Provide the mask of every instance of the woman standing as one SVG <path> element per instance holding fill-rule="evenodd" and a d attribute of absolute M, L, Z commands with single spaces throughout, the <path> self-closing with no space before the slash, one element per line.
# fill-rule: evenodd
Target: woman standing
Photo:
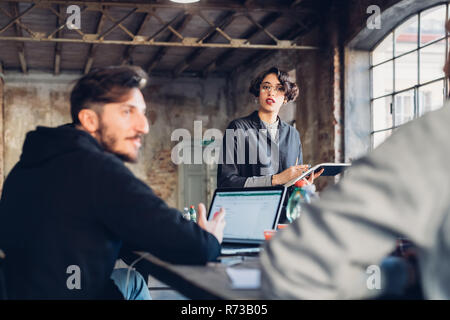
<path fill-rule="evenodd" d="M 287 73 L 273 66 L 262 73 L 251 82 L 249 91 L 258 98 L 259 106 L 258 110 L 245 117 L 234 120 L 228 126 L 224 136 L 220 163 L 218 166 L 217 187 L 251 187 L 281 185 L 299 176 L 308 169 L 308 165 L 303 165 L 302 149 L 300 135 L 294 127 L 281 120 L 278 115 L 280 110 L 283 105 L 297 98 L 299 90 L 296 84 L 290 81 Z"/>

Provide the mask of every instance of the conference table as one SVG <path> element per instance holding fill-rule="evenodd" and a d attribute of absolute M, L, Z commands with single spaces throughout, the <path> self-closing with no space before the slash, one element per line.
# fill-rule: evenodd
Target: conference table
<path fill-rule="evenodd" d="M 258 256 L 253 255 L 223 256 L 219 257 L 218 262 L 210 262 L 206 265 L 176 265 L 163 261 L 147 252 L 134 252 L 141 257 L 138 270 L 142 270 L 176 290 L 188 298 L 193 299 L 210 299 L 253 300 L 264 299 L 262 292 L 259 288 L 251 289 L 238 289 L 234 288 L 227 269 L 236 272 L 258 271 L 260 268 Z"/>

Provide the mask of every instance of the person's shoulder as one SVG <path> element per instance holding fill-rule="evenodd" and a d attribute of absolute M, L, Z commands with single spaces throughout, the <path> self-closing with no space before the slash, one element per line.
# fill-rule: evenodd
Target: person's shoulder
<path fill-rule="evenodd" d="M 439 170 L 446 172 L 446 165 L 438 169 L 438 165 L 444 165 L 441 159 L 447 159 L 450 155 L 450 144 L 447 143 L 450 132 L 450 127 L 448 124 L 450 120 L 450 107 L 448 103 L 443 107 L 434 111 L 429 112 L 420 118 L 413 120 L 403 125 L 393 132 L 385 141 L 375 148 L 372 152 L 362 159 L 371 161 L 375 163 L 379 166 L 387 166 L 394 167 L 397 172 L 408 171 L 407 166 L 412 167 L 417 164 L 421 168 L 421 172 L 428 173 L 428 170 L 422 170 L 432 164 L 432 170 Z"/>
<path fill-rule="evenodd" d="M 246 127 L 250 122 L 254 121 L 255 111 L 250 114 L 246 116 L 242 117 L 232 120 L 228 126 L 228 129 L 233 129 Z"/>
<path fill-rule="evenodd" d="M 419 132 L 424 139 L 425 140 L 432 137 L 445 137 L 446 140 L 449 133 L 450 109 L 450 100 L 445 103 L 443 107 L 437 110 L 429 112 L 423 116 L 419 119 L 413 120 L 406 124 L 399 130 L 402 134 L 407 136 L 413 133 L 415 134 Z"/>
<path fill-rule="evenodd" d="M 112 153 L 106 152 L 102 152 L 104 153 L 95 155 L 95 159 L 92 159 L 94 163 L 91 168 L 92 175 L 91 179 L 94 180 L 93 184 L 95 184 L 98 192 L 105 193 L 105 192 L 119 195 L 123 193 L 131 191 L 135 192 L 139 190 L 139 192 L 148 192 L 149 188 L 148 185 L 138 178 L 125 164 L 122 160 Z"/>
<path fill-rule="evenodd" d="M 299 131 L 293 126 L 288 123 L 287 122 L 280 119 L 280 127 L 282 130 L 286 130 L 290 133 L 289 134 L 295 135 L 299 137 L 300 135 Z"/>
<path fill-rule="evenodd" d="M 90 152 L 87 158 L 94 170 L 100 175 L 107 175 L 115 173 L 119 173 L 123 174 L 132 175 L 131 171 L 126 167 L 122 160 L 115 155 L 109 152 L 105 151 L 100 151 L 96 152 Z"/>
<path fill-rule="evenodd" d="M 443 128 L 447 131 L 448 128 L 448 124 L 450 120 L 450 100 L 447 100 L 442 108 L 439 109 L 428 113 L 423 117 L 423 122 L 426 123 L 431 124 L 431 125 L 439 130 L 439 129 Z"/>

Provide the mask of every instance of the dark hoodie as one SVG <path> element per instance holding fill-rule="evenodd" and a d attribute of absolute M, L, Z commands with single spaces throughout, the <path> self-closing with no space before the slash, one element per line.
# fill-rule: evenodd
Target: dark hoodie
<path fill-rule="evenodd" d="M 40 127 L 27 134 L 20 160 L 15 166 L 6 179 L 0 204 L 0 247 L 6 254 L 6 272 L 8 297 L 15 299 L 89 299 L 109 297 L 111 286 L 110 276 L 122 245 L 135 250 L 147 251 L 166 261 L 183 264 L 203 264 L 216 258 L 220 252 L 220 245 L 214 236 L 198 227 L 195 223 L 184 220 L 180 212 L 170 208 L 145 184 L 136 178 L 118 157 L 104 150 L 91 135 L 70 125 L 55 128 Z M 67 283 L 72 273 L 70 266 L 79 266 L 81 278 L 81 289 L 69 289 Z"/>

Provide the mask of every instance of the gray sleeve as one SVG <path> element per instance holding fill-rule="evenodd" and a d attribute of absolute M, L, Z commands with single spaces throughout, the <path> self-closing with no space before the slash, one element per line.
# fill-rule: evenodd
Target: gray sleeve
<path fill-rule="evenodd" d="M 265 176 L 260 176 L 250 177 L 246 179 L 244 186 L 244 188 L 253 187 L 257 187 L 272 186 L 272 175 L 269 175 Z"/>
<path fill-rule="evenodd" d="M 426 116 L 417 122 L 405 125 L 388 140 L 368 156 L 354 163 L 340 183 L 321 194 L 321 199 L 310 206 L 305 206 L 299 218 L 287 228 L 278 232 L 272 240 L 266 243 L 265 250 L 261 255 L 262 275 L 262 289 L 266 297 L 272 299 L 334 299 L 367 298 L 382 293 L 369 285 L 371 273 L 369 266 L 379 266 L 383 258 L 393 250 L 397 236 L 404 236 L 421 248 L 433 248 L 443 220 L 448 216 L 450 185 L 450 171 L 448 167 L 450 152 L 448 121 L 450 121 L 450 107 L 446 110 Z M 384 277 L 380 274 L 381 290 Z"/>

